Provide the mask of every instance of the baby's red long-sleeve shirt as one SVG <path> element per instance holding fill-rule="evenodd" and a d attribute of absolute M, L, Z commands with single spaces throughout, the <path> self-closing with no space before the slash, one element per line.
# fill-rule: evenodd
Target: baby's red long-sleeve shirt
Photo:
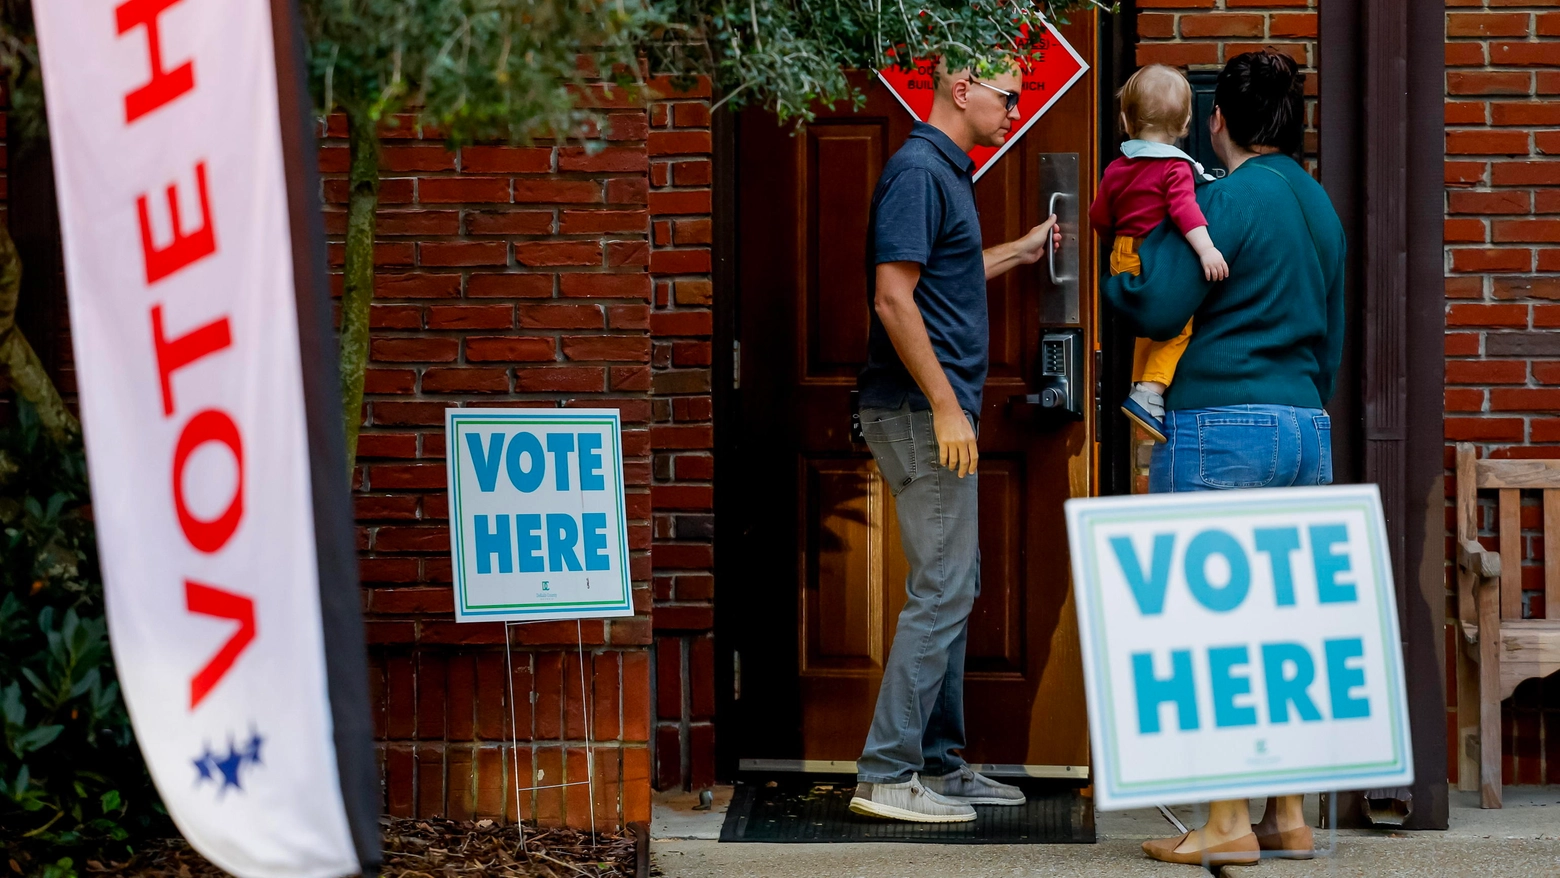
<path fill-rule="evenodd" d="M 1123 156 L 1112 161 L 1105 171 L 1089 215 L 1095 233 L 1106 239 L 1119 236 L 1145 237 L 1169 215 L 1184 235 L 1199 227 L 1206 226 L 1207 222 L 1196 201 L 1194 171 L 1184 159 L 1152 157 L 1130 158 Z"/>

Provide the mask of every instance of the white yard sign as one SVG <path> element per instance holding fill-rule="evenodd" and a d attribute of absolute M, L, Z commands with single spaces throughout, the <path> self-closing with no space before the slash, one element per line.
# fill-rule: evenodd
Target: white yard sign
<path fill-rule="evenodd" d="M 520 621 L 633 616 L 623 481 L 619 412 L 615 409 L 531 410 L 454 408 L 447 410 L 447 461 L 457 621 Z"/>
<path fill-rule="evenodd" d="M 1374 485 L 1079 499 L 1066 504 L 1088 698 L 1096 800 L 1101 809 L 1410 784 L 1414 777 L 1393 583 L 1379 498 Z"/>

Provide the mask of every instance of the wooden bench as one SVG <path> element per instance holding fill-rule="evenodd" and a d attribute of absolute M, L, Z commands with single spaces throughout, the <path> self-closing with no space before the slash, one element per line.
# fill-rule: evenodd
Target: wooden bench
<path fill-rule="evenodd" d="M 1456 579 L 1457 667 L 1459 790 L 1480 789 L 1483 808 L 1502 807 L 1501 744 L 1501 704 L 1522 681 L 1560 671 L 1560 460 L 1478 460 L 1472 444 L 1458 444 L 1456 458 Z M 1522 619 L 1521 490 L 1542 490 L 1545 619 Z M 1478 541 L 1478 490 L 1498 490 L 1498 552 L 1487 551 Z"/>

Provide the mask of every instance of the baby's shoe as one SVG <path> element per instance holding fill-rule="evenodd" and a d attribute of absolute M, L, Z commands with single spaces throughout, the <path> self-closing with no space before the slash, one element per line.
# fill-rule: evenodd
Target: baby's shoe
<path fill-rule="evenodd" d="M 1143 428 L 1157 442 L 1166 442 L 1163 419 L 1165 411 L 1163 398 L 1161 394 L 1138 384 L 1121 406 L 1121 410 L 1134 422 Z"/>

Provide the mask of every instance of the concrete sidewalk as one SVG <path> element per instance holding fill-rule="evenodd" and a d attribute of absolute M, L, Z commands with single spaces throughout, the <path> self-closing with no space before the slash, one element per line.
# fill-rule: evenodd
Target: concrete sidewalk
<path fill-rule="evenodd" d="M 1070 876 L 1102 878 L 1207 874 L 1200 867 L 1171 865 L 1148 860 L 1138 848 L 1143 839 L 1172 835 L 1175 829 L 1155 810 L 1097 814 L 1098 844 L 1092 845 L 794 844 L 717 843 L 731 788 L 718 788 L 711 811 L 692 811 L 698 799 L 692 794 L 664 795 L 656 799 L 652 832 L 653 863 L 666 878 L 972 878 L 1017 878 L 1031 876 Z M 1479 810 L 1476 794 L 1452 792 L 1451 827 L 1447 832 L 1396 833 L 1376 831 L 1339 831 L 1336 854 L 1311 861 L 1265 861 L 1255 866 L 1226 868 L 1224 878 L 1284 878 L 1291 875 L 1333 878 L 1396 878 L 1400 876 L 1476 876 L 1480 878 L 1560 877 L 1560 788 L 1507 788 L 1503 811 Z M 1180 806 L 1173 810 L 1188 825 L 1197 823 L 1197 808 Z M 1317 804 L 1313 796 L 1306 803 L 1314 818 Z M 1327 835 L 1318 831 L 1318 845 L 1327 845 Z"/>

